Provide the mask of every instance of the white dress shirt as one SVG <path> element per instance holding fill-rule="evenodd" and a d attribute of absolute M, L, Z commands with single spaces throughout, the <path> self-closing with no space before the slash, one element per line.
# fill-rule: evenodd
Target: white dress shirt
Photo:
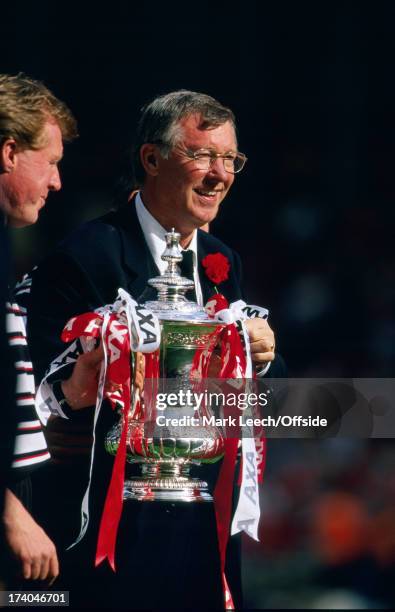
<path fill-rule="evenodd" d="M 137 216 L 141 226 L 146 243 L 161 274 L 167 269 L 167 262 L 163 261 L 161 257 L 165 249 L 166 245 L 165 235 L 167 232 L 151 214 L 144 205 L 139 191 L 135 199 Z M 197 301 L 200 306 L 204 306 L 201 287 L 198 272 L 197 232 L 195 229 L 190 243 L 187 249 L 181 249 L 181 251 L 188 250 L 192 251 L 193 255 L 193 278 L 195 286 Z M 189 297 L 187 292 L 186 297 Z"/>

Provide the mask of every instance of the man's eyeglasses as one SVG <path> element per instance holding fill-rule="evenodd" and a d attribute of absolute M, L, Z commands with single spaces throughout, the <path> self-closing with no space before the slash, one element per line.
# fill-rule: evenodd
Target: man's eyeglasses
<path fill-rule="evenodd" d="M 195 151 L 186 151 L 185 155 L 195 163 L 196 167 L 202 170 L 208 170 L 215 162 L 218 158 L 222 159 L 224 168 L 226 172 L 234 174 L 239 173 L 243 168 L 248 158 L 242 153 L 237 153 L 219 154 L 206 149 L 200 149 Z"/>

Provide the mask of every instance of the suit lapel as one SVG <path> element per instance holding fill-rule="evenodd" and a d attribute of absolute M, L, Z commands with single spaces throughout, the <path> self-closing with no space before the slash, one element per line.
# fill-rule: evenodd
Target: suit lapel
<path fill-rule="evenodd" d="M 205 270 L 202 264 L 202 260 L 209 254 L 213 252 L 209 245 L 207 239 L 208 235 L 203 232 L 202 230 L 198 230 L 198 271 L 199 277 L 203 298 L 203 303 L 206 304 L 207 302 L 215 293 L 214 283 L 210 281 L 206 274 Z"/>
<path fill-rule="evenodd" d="M 216 292 L 215 287 L 215 283 L 209 280 L 203 267 L 202 261 L 206 255 L 221 252 L 228 260 L 231 266 L 230 271 L 229 278 L 217 287 L 218 291 L 221 293 L 231 302 L 241 298 L 239 277 L 235 275 L 235 263 L 234 256 L 231 250 L 222 243 L 209 234 L 201 230 L 198 230 L 198 271 L 202 290 L 204 305 Z"/>
<path fill-rule="evenodd" d="M 147 287 L 148 279 L 158 275 L 159 271 L 150 252 L 146 242 L 137 216 L 134 199 L 121 207 L 114 213 L 113 222 L 120 232 L 122 247 L 123 264 L 127 272 L 128 279 L 126 288 L 134 299 L 138 300 Z M 208 233 L 198 229 L 198 271 L 204 304 L 215 294 L 215 284 L 209 280 L 202 265 L 202 261 L 207 254 L 224 250 Z M 229 299 L 235 299 L 233 284 L 227 281 L 220 288 Z M 156 299 L 156 292 L 151 290 L 150 294 L 146 292 L 145 299 Z M 229 253 L 225 252 L 223 254 L 229 257 Z"/>
<path fill-rule="evenodd" d="M 146 288 L 148 279 L 159 274 L 159 271 L 147 246 L 137 215 L 134 199 L 123 206 L 117 212 L 117 224 L 119 228 L 121 237 L 123 252 L 123 262 L 128 271 L 129 280 L 127 289 L 131 294 L 133 298 L 137 300 Z"/>

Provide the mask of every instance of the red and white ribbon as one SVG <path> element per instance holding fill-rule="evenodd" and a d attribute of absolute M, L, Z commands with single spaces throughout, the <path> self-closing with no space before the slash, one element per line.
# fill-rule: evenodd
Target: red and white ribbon
<path fill-rule="evenodd" d="M 122 510 L 127 434 L 128 416 L 131 402 L 130 393 L 131 378 L 130 357 L 131 350 L 155 355 L 160 343 L 160 326 L 157 317 L 143 307 L 138 305 L 124 289 L 119 289 L 115 303 L 98 309 L 93 313 L 85 313 L 71 319 L 66 325 L 62 334 L 62 339 L 67 342 L 74 341 L 60 357 L 52 362 L 37 392 L 37 397 L 43 420 L 47 420 L 50 413 L 60 416 L 64 416 L 52 393 L 52 388 L 49 382 L 60 369 L 76 361 L 79 355 L 87 350 L 92 350 L 100 337 L 103 345 L 104 357 L 99 379 L 98 391 L 94 417 L 93 441 L 88 485 L 82 501 L 81 510 L 81 527 L 79 535 L 71 547 L 78 543 L 85 535 L 89 522 L 89 500 L 94 458 L 96 427 L 104 396 L 114 409 L 119 408 L 122 413 L 122 426 L 121 437 L 114 463 L 109 487 L 107 493 L 100 525 L 95 563 L 97 565 L 107 558 L 111 567 L 115 572 L 115 546 L 118 527 Z"/>
<path fill-rule="evenodd" d="M 107 558 L 111 566 L 115 570 L 115 543 L 122 505 L 127 436 L 127 418 L 130 405 L 130 350 L 146 353 L 146 380 L 151 378 L 151 386 L 146 384 L 144 394 L 155 394 L 155 383 L 159 376 L 158 350 L 160 343 L 160 328 L 158 319 L 149 311 L 135 302 L 124 290 L 120 289 L 115 303 L 98 309 L 93 313 L 86 313 L 72 319 L 66 324 L 62 339 L 73 342 L 51 365 L 37 392 L 37 401 L 42 421 L 45 423 L 51 413 L 66 418 L 53 396 L 49 380 L 55 380 L 54 374 L 66 366 L 75 362 L 80 354 L 93 349 L 101 337 L 104 350 L 104 359 L 100 374 L 98 394 L 94 418 L 94 443 L 97 422 L 104 397 L 108 398 L 113 408 L 121 408 L 123 420 L 121 438 L 114 464 L 100 525 L 96 559 L 96 566 Z M 261 436 L 257 439 L 244 435 L 242 439 L 242 463 L 239 500 L 232 520 L 231 514 L 233 485 L 238 448 L 238 439 L 225 439 L 225 455 L 214 493 L 225 605 L 227 610 L 234 607 L 224 571 L 229 530 L 233 534 L 244 531 L 256 540 L 260 513 L 258 484 L 261 480 L 265 457 L 265 443 Z M 269 311 L 256 306 L 250 306 L 240 300 L 227 307 L 226 299 L 218 294 L 207 304 L 207 312 L 214 318 L 223 323 L 214 333 L 208 347 L 197 351 L 191 373 L 192 378 L 198 374 L 203 379 L 208 376 L 208 369 L 214 347 L 219 341 L 221 348 L 221 370 L 219 376 L 224 379 L 242 379 L 246 382 L 253 377 L 253 371 L 247 330 L 244 321 L 255 316 L 266 318 Z M 73 546 L 84 537 L 89 523 L 89 497 L 94 458 L 94 447 L 93 443 L 88 486 L 81 505 L 81 531 Z M 115 390 L 105 390 L 108 382 L 115 384 Z"/>
<path fill-rule="evenodd" d="M 225 454 L 214 494 L 222 574 L 225 609 L 234 609 L 232 598 L 225 575 L 226 550 L 229 534 L 229 527 L 231 523 L 231 536 L 243 531 L 258 542 L 258 529 L 260 516 L 259 493 L 258 485 L 262 480 L 265 461 L 265 440 L 260 436 L 255 439 L 242 430 L 241 444 L 242 456 L 239 498 L 232 522 L 231 515 L 233 486 L 238 447 L 238 439 L 230 438 L 225 440 Z M 217 294 L 210 299 L 206 306 L 206 311 L 209 316 L 224 323 L 225 327 L 217 331 L 221 345 L 221 370 L 218 377 L 226 379 L 244 379 L 243 390 L 248 391 L 249 382 L 254 376 L 248 334 L 244 321 L 249 318 L 259 317 L 266 319 L 269 313 L 267 309 L 256 306 L 250 306 L 241 300 L 233 303 L 228 307 L 224 296 Z M 203 366 L 206 377 L 213 348 L 210 348 L 201 360 L 196 356 L 195 366 Z"/>

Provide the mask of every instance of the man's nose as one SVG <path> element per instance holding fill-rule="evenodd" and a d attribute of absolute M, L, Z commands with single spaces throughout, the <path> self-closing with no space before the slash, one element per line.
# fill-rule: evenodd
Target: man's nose
<path fill-rule="evenodd" d="M 228 182 L 231 176 L 224 168 L 224 162 L 223 158 L 218 157 L 213 161 L 209 170 L 209 174 L 216 177 L 218 181 L 224 182 Z"/>
<path fill-rule="evenodd" d="M 51 174 L 49 188 L 51 190 L 58 191 L 60 190 L 62 185 L 59 171 L 58 167 L 55 167 L 53 173 Z"/>

